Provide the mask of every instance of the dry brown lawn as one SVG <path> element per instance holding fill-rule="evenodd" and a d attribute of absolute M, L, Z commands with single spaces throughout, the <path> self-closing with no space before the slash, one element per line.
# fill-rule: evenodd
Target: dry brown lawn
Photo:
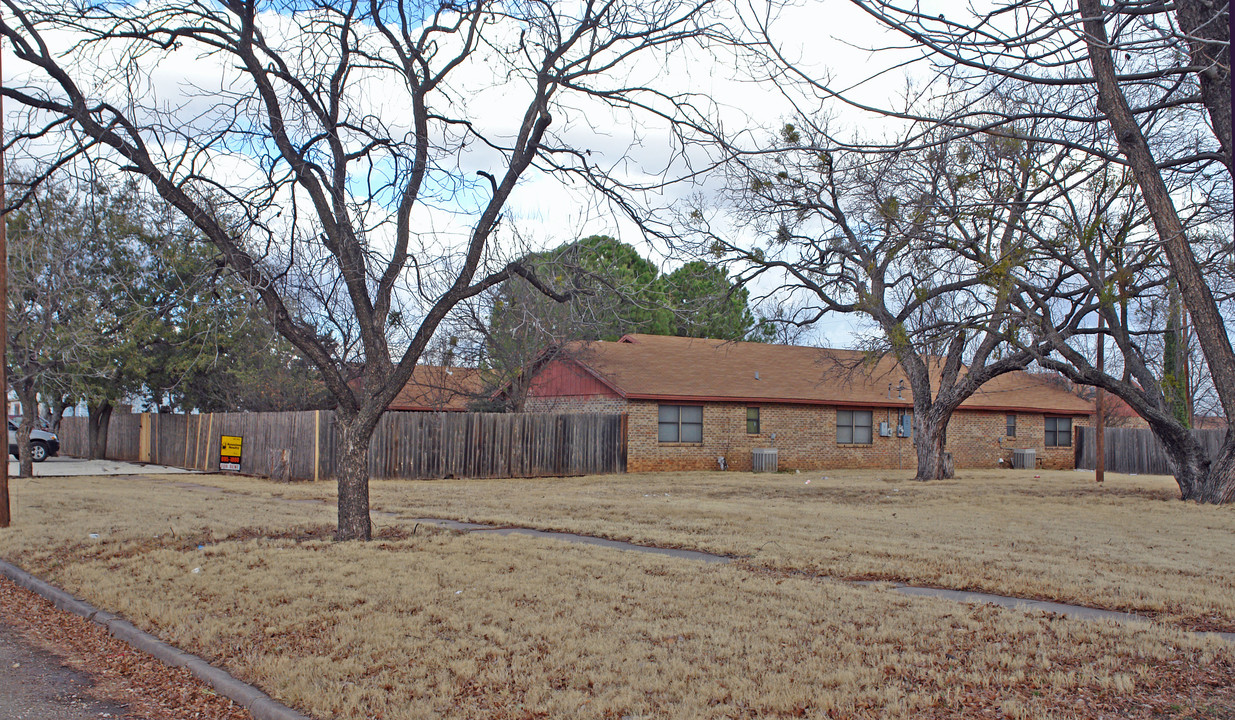
<path fill-rule="evenodd" d="M 880 576 L 1062 597 L 1066 590 L 1116 607 L 1122 592 L 1177 618 L 1230 617 L 1235 512 L 1173 502 L 1161 479 L 1115 479 L 1096 491 L 1075 474 L 1046 474 L 1040 480 L 1003 475 L 926 486 L 864 474 L 820 476 L 715 474 L 645 475 L 536 481 L 376 482 L 374 506 L 406 517 L 441 516 L 573 530 L 749 556 L 748 562 L 714 565 L 540 539 L 434 531 L 388 515 L 375 516 L 383 538 L 368 544 L 330 542 L 330 485 L 279 486 L 252 479 L 194 476 L 14 480 L 16 524 L 0 533 L 0 555 L 217 663 L 291 705 L 320 718 L 957 717 L 1060 718 L 1235 717 L 1235 652 L 1230 644 L 1160 625 L 1120 626 L 920 598 L 788 572 L 792 568 L 848 576 Z M 182 487 L 185 481 L 214 485 L 218 491 Z"/>
<path fill-rule="evenodd" d="M 478 480 L 373 483 L 373 506 L 406 518 L 429 516 L 595 534 L 640 543 L 708 550 L 772 569 L 807 572 L 841 578 L 885 579 L 923 585 L 988 592 L 1147 613 L 1187 629 L 1235 629 L 1235 508 L 1181 503 L 1171 478 L 1110 475 L 1104 486 L 1096 486 L 1089 472 L 961 472 L 956 480 L 925 484 L 912 481 L 910 471 L 829 471 L 823 473 L 759 475 L 731 473 L 640 474 L 530 481 Z M 304 485 L 288 488 L 288 496 L 329 498 L 332 487 Z"/>

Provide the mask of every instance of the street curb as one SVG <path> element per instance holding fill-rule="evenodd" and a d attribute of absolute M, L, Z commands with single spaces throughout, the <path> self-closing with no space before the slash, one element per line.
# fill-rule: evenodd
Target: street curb
<path fill-rule="evenodd" d="M 194 676 L 213 687 L 218 693 L 242 706 L 257 720 L 312 720 L 306 716 L 276 701 L 257 688 L 241 681 L 197 656 L 179 649 L 138 628 L 119 616 L 98 609 L 63 590 L 5 561 L 0 559 L 0 574 L 22 587 L 35 593 L 50 601 L 57 608 L 80 616 L 105 628 L 108 632 L 134 649 L 145 653 L 171 667 L 184 667 Z"/>

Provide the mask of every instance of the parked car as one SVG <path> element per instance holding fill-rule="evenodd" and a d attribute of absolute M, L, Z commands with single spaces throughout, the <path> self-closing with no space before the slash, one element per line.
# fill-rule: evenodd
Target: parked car
<path fill-rule="evenodd" d="M 48 457 L 57 455 L 60 447 L 60 443 L 56 434 L 37 427 L 31 430 L 30 446 L 32 457 L 35 462 L 42 462 Z M 8 435 L 9 455 L 13 457 L 19 457 L 17 442 L 17 424 L 9 420 L 8 427 Z"/>

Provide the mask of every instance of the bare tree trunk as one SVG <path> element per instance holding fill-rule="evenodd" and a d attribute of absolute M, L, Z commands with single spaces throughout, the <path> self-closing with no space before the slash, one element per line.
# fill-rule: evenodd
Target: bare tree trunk
<path fill-rule="evenodd" d="M 1226 0 L 1177 0 L 1175 4 L 1177 22 L 1188 39 L 1193 64 L 1201 69 L 1197 74 L 1202 101 L 1208 112 L 1214 132 L 1221 146 L 1224 164 L 1234 176 L 1235 167 L 1232 163 L 1231 71 L 1229 50 L 1230 30 L 1229 6 Z"/>
<path fill-rule="evenodd" d="M 1099 0 L 1076 0 L 1084 17 L 1085 39 L 1098 93 L 1098 106 L 1107 119 L 1123 154 L 1132 170 L 1178 284 L 1179 290 L 1193 318 L 1195 332 L 1209 366 L 1213 384 L 1227 418 L 1235 417 L 1235 356 L 1221 312 L 1192 251 L 1175 207 L 1144 135 L 1119 86 Z M 1228 487 L 1235 483 L 1235 462 L 1211 467 L 1205 484 Z M 1215 130 L 1228 133 L 1222 149 L 1229 153 L 1229 116 L 1224 122 L 1220 116 L 1211 115 L 1219 125 Z M 1225 476 L 1214 477 L 1214 472 L 1226 472 Z M 1199 55 L 1194 41 L 1194 57 Z M 1208 100 L 1214 101 L 1210 87 Z M 1183 3 L 1191 8 L 1197 2 Z"/>
<path fill-rule="evenodd" d="M 529 372 L 516 376 L 509 385 L 509 391 L 507 394 L 507 405 L 509 412 L 516 413 L 520 413 L 524 412 L 526 404 L 530 381 L 528 377 L 531 373 Z"/>
<path fill-rule="evenodd" d="M 1194 331 L 1208 362 L 1214 387 L 1227 417 L 1235 417 L 1235 357 L 1220 310 L 1192 251 L 1175 207 L 1146 139 L 1119 86 L 1099 0 L 1076 0 L 1084 18 L 1085 38 L 1098 92 L 1098 106 L 1108 121 L 1121 151 L 1131 168 L 1177 282 L 1179 290 L 1194 320 Z"/>
<path fill-rule="evenodd" d="M 52 432 L 59 432 L 60 427 L 64 414 L 65 410 L 69 407 L 71 402 L 70 398 L 57 394 L 50 400 L 50 410 L 49 425 Z"/>
<path fill-rule="evenodd" d="M 19 463 L 19 477 L 26 478 L 33 477 L 33 456 L 31 448 L 31 434 L 37 420 L 37 393 L 32 379 L 24 379 L 15 384 L 18 397 L 22 404 L 22 422 L 18 429 L 17 440 Z"/>
<path fill-rule="evenodd" d="M 371 522 L 369 512 L 369 478 L 368 455 L 372 426 L 367 427 L 358 416 L 345 419 L 340 417 L 338 426 L 340 446 L 340 452 L 336 468 L 338 488 L 336 541 L 371 539 Z"/>
<path fill-rule="evenodd" d="M 1180 499 L 1208 503 L 1225 503 L 1235 501 L 1235 430 L 1228 429 L 1224 443 L 1217 457 L 1212 460 L 1191 429 L 1171 411 L 1163 394 L 1152 395 L 1144 388 L 1130 380 L 1121 381 L 1101 373 L 1070 370 L 1066 363 L 1043 357 L 1040 362 L 1045 368 L 1057 370 L 1074 381 L 1101 387 L 1120 398 L 1148 423 L 1150 429 L 1161 444 L 1180 490 Z"/>
<path fill-rule="evenodd" d="M 105 459 L 108 439 L 110 420 L 113 408 L 109 400 L 103 400 L 100 404 L 88 404 L 89 455 L 90 459 Z"/>
<path fill-rule="evenodd" d="M 946 451 L 946 429 L 950 414 L 942 418 L 933 417 L 936 413 L 928 412 L 920 418 L 915 412 L 914 440 L 917 457 L 917 472 L 914 479 L 920 481 L 940 480 L 954 477 L 954 466 L 949 455 Z"/>
<path fill-rule="evenodd" d="M 1153 427 L 1156 436 L 1162 444 L 1179 487 L 1181 499 L 1214 504 L 1226 503 L 1235 500 L 1235 433 L 1229 433 L 1217 457 L 1211 460 L 1208 454 L 1189 429 L 1177 423 L 1168 428 Z"/>
<path fill-rule="evenodd" d="M 1235 500 L 1235 433 L 1229 433 L 1217 457 L 1211 461 L 1208 454 L 1189 429 L 1176 423 L 1166 427 L 1153 427 L 1155 434 L 1162 443 L 1180 490 L 1181 499 L 1214 504 L 1226 503 Z"/>
<path fill-rule="evenodd" d="M 1162 422 L 1149 421 L 1150 429 L 1161 443 L 1179 487 L 1181 500 L 1199 500 L 1204 491 L 1207 476 L 1210 474 L 1211 464 L 1205 451 L 1194 435 L 1172 416 Z"/>
<path fill-rule="evenodd" d="M 1218 504 L 1235 502 L 1235 431 L 1228 429 L 1227 437 L 1218 456 L 1210 465 L 1209 473 L 1205 480 L 1204 486 L 1200 496 L 1195 499 L 1201 502 Z"/>
<path fill-rule="evenodd" d="M 1204 104 L 1208 111 L 1215 134 L 1219 141 L 1228 171 L 1234 176 L 1231 97 L 1230 32 L 1229 4 L 1222 0 L 1179 0 L 1176 4 L 1176 16 L 1181 28 L 1188 37 L 1194 65 L 1204 68 L 1197 74 Z M 1230 416 L 1228 411 L 1228 432 L 1222 449 L 1211 464 L 1198 500 L 1210 503 L 1222 503 L 1235 502 L 1235 429 L 1230 424 Z M 1193 425 L 1190 410 L 1188 426 Z"/>

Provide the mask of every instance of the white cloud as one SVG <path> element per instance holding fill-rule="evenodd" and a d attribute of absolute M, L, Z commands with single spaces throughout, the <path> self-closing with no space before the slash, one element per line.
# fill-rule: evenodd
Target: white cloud
<path fill-rule="evenodd" d="M 77 52 L 80 66 L 101 71 L 100 80 L 114 85 L 104 93 L 119 102 L 161 110 L 175 109 L 183 137 L 172 135 L 161 151 L 172 158 L 193 148 L 203 135 L 236 118 L 234 111 L 251 95 L 249 82 L 232 66 L 233 60 L 202 54 L 186 46 L 142 63 L 149 74 L 133 98 L 116 91 L 125 77 L 118 72 L 127 49 L 114 46 Z M 655 184 L 686 171 L 687 158 L 700 168 L 708 162 L 702 150 L 692 149 L 681 157 L 669 123 L 614 110 L 593 97 L 574 95 L 560 98 L 551 131 L 565 145 L 590 151 L 589 160 L 627 182 Z M 744 68 L 731 54 L 679 49 L 667 58 L 644 58 L 603 81 L 612 85 L 653 86 L 668 94 L 694 93 L 702 109 L 729 128 L 742 128 L 758 139 L 793 109 L 777 86 L 747 81 Z M 636 227 L 578 185 L 566 184 L 542 172 L 529 171 L 511 198 L 506 217 L 515 227 L 498 235 L 498 257 L 523 251 L 508 239 L 517 236 L 536 249 L 553 246 L 586 234 L 607 233 L 637 245 L 646 254 L 663 259 L 668 249 L 643 243 Z M 800 60 L 803 67 L 844 87 L 873 74 L 874 57 L 847 44 L 880 44 L 887 35 L 876 31 L 874 22 L 848 3 L 831 1 L 786 8 L 772 29 L 787 56 Z M 483 133 L 507 141 L 517 133 L 530 92 L 524 77 L 506 71 L 497 50 L 487 50 L 465 63 L 454 77 L 442 110 L 463 111 Z M 354 109 L 357 122 L 384 126 L 396 136 L 409 132 L 407 90 L 375 71 L 355 77 L 345 100 Z M 467 238 L 474 217 L 462 211 L 471 203 L 458 197 L 435 204 L 421 204 L 413 214 L 413 227 L 430 253 L 444 253 Z M 240 188 L 263 179 L 263 163 L 245 154 L 258 150 L 232 145 L 209 147 L 195 157 L 199 169 Z M 477 181 L 479 169 L 499 174 L 504 165 L 497 152 L 477 144 L 445 160 L 453 164 L 443 170 L 458 180 Z M 665 208 L 712 186 L 706 177 L 651 193 L 644 201 Z M 272 44 L 303 37 L 304 29 L 287 17 L 269 13 L 263 16 L 265 35 Z M 367 207 L 373 247 L 390 246 L 394 228 L 381 216 L 389 207 Z M 872 82 L 862 91 L 878 101 L 902 83 L 894 73 Z M 27 73 L 5 45 L 5 64 L 11 83 L 23 83 Z M 514 28 L 490 28 L 496 48 L 515 44 Z M 274 196 L 267 219 L 291 204 L 291 196 L 285 191 Z M 66 33 L 55 33 L 48 38 L 66 49 L 74 38 Z M 318 51 L 330 52 L 330 38 L 319 38 Z M 489 190 L 482 181 L 475 197 L 483 198 Z M 355 147 L 362 139 L 354 135 L 343 139 Z M 871 121 L 852 114 L 855 127 Z M 392 168 L 378 163 L 378 178 Z M 23 111 L 9 104 L 9 116 Z"/>

